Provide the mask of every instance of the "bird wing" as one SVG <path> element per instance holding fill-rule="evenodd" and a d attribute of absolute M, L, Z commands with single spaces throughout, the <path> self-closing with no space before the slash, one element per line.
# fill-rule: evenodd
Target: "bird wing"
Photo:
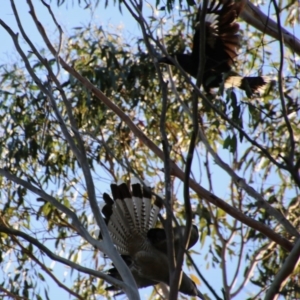
<path fill-rule="evenodd" d="M 237 49 L 239 46 L 239 36 L 238 34 L 239 26 L 236 20 L 243 7 L 243 1 L 236 3 L 232 0 L 209 0 L 206 11 L 205 20 L 206 43 L 205 52 L 210 64 L 210 68 L 218 69 L 222 72 L 226 72 L 229 71 L 234 59 L 237 55 Z M 193 42 L 192 57 L 199 57 L 200 47 L 200 20 L 202 8 L 202 5 L 200 5 L 197 17 Z"/>
<path fill-rule="evenodd" d="M 156 285 L 158 282 L 145 277 L 141 274 L 140 273 L 138 269 L 133 262 L 132 258 L 130 256 L 122 255 L 122 257 L 125 262 L 130 269 L 131 272 L 135 280 L 138 287 L 139 288 L 144 288 L 149 286 Z M 111 276 L 119 280 L 123 280 L 122 279 L 118 271 L 114 266 L 113 268 L 109 269 L 107 273 Z M 108 291 L 120 291 L 119 287 L 115 286 L 109 286 L 105 289 Z"/>
<path fill-rule="evenodd" d="M 164 231 L 151 231 L 156 224 L 159 211 L 162 207 L 162 201 L 158 196 L 152 206 L 151 203 L 151 193 L 148 189 L 144 189 L 135 178 L 132 182 L 132 192 L 130 192 L 128 186 L 123 182 L 111 185 L 113 200 L 108 194 L 104 194 L 103 198 L 106 203 L 102 210 L 112 240 L 121 255 L 129 267 L 139 288 L 156 284 L 160 282 L 169 284 L 169 269 L 167 251 L 158 248 L 160 246 L 155 246 L 155 242 L 151 241 L 151 233 L 149 239 L 149 231 L 154 233 L 157 242 L 162 245 L 166 245 L 166 239 Z M 189 295 L 198 295 L 198 291 L 194 282 L 183 272 L 183 279 L 180 286 L 179 291 Z M 180 237 L 184 229 L 181 226 L 174 229 L 175 245 L 180 243 Z M 107 272 L 113 277 L 120 279 L 120 275 L 115 266 Z M 108 287 L 107 290 L 118 290 L 118 287 Z M 162 246 L 165 250 L 166 246 Z"/>
<path fill-rule="evenodd" d="M 148 231 L 147 236 L 147 237 L 153 246 L 158 250 L 166 254 L 167 256 L 167 239 L 165 230 L 162 228 L 153 228 Z M 186 226 L 177 226 L 173 228 L 174 244 L 176 254 L 178 250 L 183 244 L 182 243 L 182 239 L 184 235 L 185 227 Z M 191 230 L 191 236 L 189 242 L 188 249 L 189 249 L 195 245 L 199 238 L 199 235 L 198 230 L 196 226 L 193 226 Z"/>
<path fill-rule="evenodd" d="M 155 226 L 157 221 L 159 211 L 162 207 L 162 201 L 157 196 L 153 204 L 151 204 L 151 193 L 150 188 L 144 188 L 135 178 L 132 180 L 131 193 L 128 187 L 124 182 L 115 183 L 111 184 L 112 199 L 108 194 L 104 193 L 103 197 L 105 204 L 102 210 L 111 238 L 117 249 L 129 267 L 137 283 L 138 287 L 144 287 L 156 284 L 163 278 L 166 282 L 168 279 L 168 264 L 166 255 L 160 252 L 152 246 L 147 237 L 148 230 Z M 107 271 L 111 276 L 121 279 L 119 274 L 115 267 Z M 160 270 L 158 273 L 163 276 L 158 276 L 156 268 L 160 268 L 162 264 L 162 259 L 166 266 L 164 276 Z M 115 290 L 115 287 L 108 287 L 108 290 Z"/>

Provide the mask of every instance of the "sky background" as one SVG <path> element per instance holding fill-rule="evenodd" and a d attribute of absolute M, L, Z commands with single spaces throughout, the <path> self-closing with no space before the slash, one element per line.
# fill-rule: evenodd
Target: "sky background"
<path fill-rule="evenodd" d="M 122 33 L 127 37 L 142 36 L 136 23 L 123 6 L 123 14 L 120 13 L 117 6 L 110 5 L 108 8 L 105 8 L 102 0 L 93 16 L 89 10 L 78 7 L 77 0 L 74 0 L 75 5 L 63 5 L 58 8 L 53 2 L 52 7 L 57 20 L 62 27 L 66 37 L 72 35 L 74 27 L 85 26 L 91 22 L 95 25 L 113 29 L 121 26 L 123 29 Z M 22 22 L 27 33 L 38 49 L 46 47 L 45 46 L 28 12 L 29 10 L 26 1 L 16 1 L 16 5 Z M 17 53 L 9 35 L 1 29 L 0 58 L 0 66 L 11 62 L 20 61 L 20 57 Z M 33 3 L 35 7 L 37 16 L 42 20 L 43 25 L 52 41 L 57 41 L 57 31 L 47 10 L 39 1 L 35 0 Z M 209 271 L 204 270 L 207 263 L 202 257 L 196 260 L 199 268 L 202 269 L 209 282 L 214 284 L 219 294 L 222 285 L 221 276 L 218 269 L 209 268 Z M 2 5 L 0 14 L 0 18 L 4 21 L 16 32 L 18 31 L 12 10 L 10 6 L 10 1 L 6 0 L 2 0 Z M 219 174 L 220 182 L 219 187 L 218 196 L 226 198 L 229 192 L 228 186 L 229 180 L 227 180 L 224 172 L 218 168 L 213 168 L 212 172 Z M 65 300 L 70 299 L 68 294 L 61 289 L 50 279 L 47 281 L 50 287 L 50 299 L 58 299 Z M 66 274 L 66 285 L 69 281 L 70 270 L 66 267 L 46 259 L 48 265 L 54 268 L 56 273 L 62 273 Z M 149 289 L 145 289 L 141 291 L 142 299 L 147 299 L 149 294 Z M 108 185 L 102 188 L 107 192 L 109 189 Z M 206 292 L 206 289 L 200 286 L 201 292 Z M 205 178 L 202 183 L 205 188 L 206 186 Z M 242 299 L 244 294 L 240 294 L 238 299 Z M 200 246 L 195 246 L 197 252 Z M 22 41 L 20 45 L 25 45 Z M 223 155 L 227 155 L 225 150 Z M 230 270 L 230 260 L 228 264 Z M 121 299 L 126 298 L 121 295 Z M 236 264 L 233 260 L 232 265 Z"/>

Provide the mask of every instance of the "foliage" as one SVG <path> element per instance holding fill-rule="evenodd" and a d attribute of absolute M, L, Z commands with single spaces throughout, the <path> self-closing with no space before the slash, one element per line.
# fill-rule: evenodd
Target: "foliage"
<path fill-rule="evenodd" d="M 86 165 L 91 171 L 99 203 L 103 193 L 109 191 L 109 181 L 121 179 L 128 181 L 133 174 L 155 186 L 154 192 L 162 192 L 169 179 L 164 177 L 168 160 L 163 160 L 153 149 L 160 149 L 165 141 L 161 131 L 166 130 L 167 141 L 170 146 L 169 159 L 184 171 L 193 127 L 192 113 L 193 86 L 177 68 L 161 67 L 163 78 L 154 59 L 163 49 L 161 42 L 153 33 L 158 27 L 164 32 L 163 44 L 168 53 L 188 51 L 192 41 L 191 26 L 196 8 L 183 2 L 179 18 L 174 11 L 174 1 L 167 1 L 163 22 L 156 14 L 146 19 L 150 29 L 132 42 L 121 38 L 118 31 L 113 32 L 92 26 L 78 27 L 64 44 L 59 55 L 83 77 L 87 79 L 125 113 L 142 133 L 155 144 L 152 148 L 131 129 L 127 120 L 119 116 L 73 74 L 64 72 L 50 49 L 38 49 L 39 54 L 50 59 L 41 61 L 34 49 L 26 56 L 33 71 L 53 98 L 44 91 L 21 61 L 1 66 L 0 148 L 1 154 L 1 204 L 0 225 L 2 270 L 9 275 L 0 278 L 2 294 L 23 299 L 49 299 L 49 278 L 77 299 L 97 299 L 102 295 L 110 297 L 105 290 L 106 285 L 102 277 L 77 269 L 77 264 L 96 271 L 107 270 L 111 263 L 80 233 L 68 214 L 33 190 L 30 185 L 46 193 L 75 214 L 84 228 L 90 233 L 97 227 L 86 172 L 74 149 L 79 149 L 82 157 L 86 156 Z M 298 189 L 300 185 L 299 168 L 300 163 L 299 134 L 299 75 L 298 56 L 290 49 L 284 47 L 284 56 L 273 54 L 280 43 L 241 21 L 242 38 L 241 49 L 234 69 L 240 74 L 253 75 L 261 74 L 273 76 L 277 82 L 266 95 L 249 98 L 239 91 L 219 89 L 214 96 L 200 98 L 197 113 L 201 131 L 209 144 L 210 150 L 201 135 L 197 140 L 190 177 L 207 189 L 214 197 L 223 199 L 241 218 L 236 218 L 228 211 L 191 187 L 190 195 L 193 211 L 193 221 L 201 233 L 200 243 L 191 253 L 193 261 L 187 261 L 187 267 L 194 278 L 200 278 L 200 288 L 209 300 L 214 298 L 213 289 L 220 299 L 230 299 L 236 296 L 251 299 L 263 299 L 288 259 L 291 251 L 269 237 L 258 227 L 264 225 L 293 247 L 300 236 L 295 233 L 299 227 L 299 204 Z M 173 170 L 170 181 L 172 188 L 173 212 L 179 222 L 184 224 L 186 217 L 182 194 L 182 178 Z M 280 294 L 286 299 L 300 298 L 298 266 L 291 267 L 286 281 L 281 285 Z M 13 230 L 27 234 L 59 256 L 70 262 L 50 267 L 51 259 L 40 246 Z M 221 285 L 214 289 L 215 282 L 207 282 L 212 288 L 207 288 L 202 276 L 192 267 L 195 260 L 203 276 L 211 270 L 216 271 Z M 281 8 L 286 16 L 285 26 L 293 26 L 296 21 L 294 1 Z M 225 174 L 220 168 L 227 170 L 212 154 L 219 155 L 231 172 Z M 62 122 L 73 139 L 74 147 L 63 130 Z M 247 217 L 257 222 L 254 228 L 248 225 Z M 118 4 L 125 10 L 127 4 L 132 2 L 122 1 Z M 57 77 L 57 82 L 53 79 L 49 67 Z M 260 197 L 249 191 L 252 186 Z M 280 69 L 280 61 L 284 60 L 284 70 Z M 277 76 L 284 72 L 284 80 Z M 81 137 L 83 149 L 76 134 Z M 167 83 L 167 96 L 163 93 Z M 19 182 L 12 178 L 20 178 L 24 182 Z M 95 5 L 86 0 L 85 5 Z M 160 0 L 155 3 L 161 9 Z M 58 6 L 65 1 L 57 1 Z M 165 120 L 161 128 L 162 116 Z M 281 220 L 275 212 L 280 212 Z"/>

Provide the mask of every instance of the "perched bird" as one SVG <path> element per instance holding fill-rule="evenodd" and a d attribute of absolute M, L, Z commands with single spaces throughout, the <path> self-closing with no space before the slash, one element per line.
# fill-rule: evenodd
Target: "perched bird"
<path fill-rule="evenodd" d="M 151 189 L 143 188 L 135 177 L 132 181 L 132 195 L 125 183 L 111 184 L 112 199 L 108 194 L 104 193 L 103 197 L 105 204 L 101 212 L 104 214 L 110 235 L 115 246 L 129 267 L 139 288 L 155 285 L 162 282 L 169 285 L 169 272 L 167 251 L 166 234 L 163 228 L 153 228 L 156 224 L 159 212 L 162 207 L 162 200 L 156 196 L 155 202 L 151 205 Z M 197 296 L 203 300 L 202 294 L 198 291 L 195 283 L 183 272 L 182 278 L 179 291 L 190 296 Z M 184 231 L 184 226 L 179 226 L 174 228 L 174 241 L 175 253 L 183 245 L 179 242 Z M 188 248 L 192 247 L 198 240 L 198 231 L 195 225 L 192 229 L 191 237 Z M 122 280 L 116 268 L 112 268 L 108 272 L 112 277 Z M 107 290 L 119 291 L 118 287 L 114 286 L 109 286 Z"/>
<path fill-rule="evenodd" d="M 249 97 L 252 93 L 262 92 L 264 86 L 271 80 L 267 77 L 260 76 L 254 77 L 243 77 L 230 73 L 234 60 L 237 56 L 237 50 L 239 47 L 239 41 L 240 37 L 238 34 L 239 26 L 236 20 L 243 8 L 245 1 L 236 2 L 233 0 L 208 0 L 205 18 L 205 54 L 206 58 L 205 62 L 203 78 L 203 85 L 207 93 L 212 88 L 219 87 L 224 82 L 226 88 L 233 87 L 237 87 L 246 91 Z M 200 47 L 200 18 L 202 5 L 200 5 L 197 16 L 193 41 L 192 54 L 184 54 L 182 53 L 171 55 L 187 73 L 196 79 L 199 65 Z M 173 62 L 167 57 L 161 57 L 158 62 L 173 65 Z"/>

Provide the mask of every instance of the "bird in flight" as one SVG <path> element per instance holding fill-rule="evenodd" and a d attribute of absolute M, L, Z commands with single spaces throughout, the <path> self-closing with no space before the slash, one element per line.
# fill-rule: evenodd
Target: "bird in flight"
<path fill-rule="evenodd" d="M 141 288 L 155 285 L 159 283 L 169 284 L 169 272 L 166 234 L 164 228 L 155 228 L 159 213 L 162 207 L 162 201 L 158 196 L 152 205 L 151 194 L 150 188 L 144 188 L 135 177 L 132 180 L 132 191 L 130 192 L 128 186 L 123 182 L 116 184 L 111 184 L 112 199 L 107 193 L 102 194 L 105 204 L 102 210 L 110 235 L 115 246 L 130 269 L 138 287 Z M 179 287 L 179 292 L 192 296 L 198 296 L 200 299 L 204 299 L 202 294 L 198 290 L 195 283 L 183 271 L 181 283 Z M 178 226 L 173 228 L 174 236 L 174 244 L 175 254 L 182 245 L 181 240 L 184 230 L 184 226 Z M 197 226 L 193 226 L 189 243 L 188 248 L 191 248 L 197 241 L 199 237 Z M 116 268 L 111 268 L 108 272 L 109 275 L 121 280 L 121 277 Z M 106 290 L 113 291 L 119 291 L 118 286 L 109 286 Z"/>
<path fill-rule="evenodd" d="M 203 77 L 203 84 L 205 91 L 209 93 L 211 88 L 219 87 L 224 82 L 225 88 L 236 87 L 246 91 L 247 95 L 250 96 L 255 93 L 264 91 L 265 85 L 271 80 L 266 76 L 246 77 L 242 77 L 235 74 L 230 74 L 234 61 L 237 56 L 237 50 L 239 47 L 240 36 L 238 35 L 239 25 L 236 20 L 243 8 L 245 1 L 236 2 L 233 0 L 208 0 L 205 18 L 205 61 Z M 188 54 L 180 53 L 171 55 L 171 57 L 177 61 L 184 71 L 193 77 L 197 78 L 200 56 L 200 39 L 201 41 L 200 30 L 201 25 L 200 22 L 202 4 L 200 4 L 195 25 L 195 31 L 193 39 L 192 53 Z M 165 64 L 174 65 L 173 61 L 168 57 L 161 57 L 158 61 Z"/>

